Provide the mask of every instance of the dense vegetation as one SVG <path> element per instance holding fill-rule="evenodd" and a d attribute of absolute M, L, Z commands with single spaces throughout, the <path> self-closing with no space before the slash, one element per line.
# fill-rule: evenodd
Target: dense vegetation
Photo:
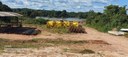
<path fill-rule="evenodd" d="M 68 12 L 65 10 L 61 11 L 49 10 L 36 10 L 24 8 L 20 9 L 13 9 L 14 12 L 17 12 L 24 15 L 25 16 L 33 18 L 38 17 L 36 16 L 45 17 L 58 18 L 86 18 L 87 14 L 86 13 L 88 12 L 77 12 L 79 13 L 73 12 Z"/>
<path fill-rule="evenodd" d="M 128 17 L 126 13 L 126 6 L 122 7 L 116 6 L 118 5 L 110 5 L 106 7 L 105 8 L 104 13 L 101 14 L 93 12 L 94 11 L 90 11 L 89 16 L 85 19 L 87 19 L 87 24 L 92 27 L 97 29 L 98 30 L 103 32 L 107 32 L 108 30 L 112 30 L 114 28 L 118 29 L 117 30 L 121 28 L 128 28 Z"/>
<path fill-rule="evenodd" d="M 6 5 L 1 3 L 3 2 L 0 2 L 0 11 L 11 11 L 13 10 Z"/>

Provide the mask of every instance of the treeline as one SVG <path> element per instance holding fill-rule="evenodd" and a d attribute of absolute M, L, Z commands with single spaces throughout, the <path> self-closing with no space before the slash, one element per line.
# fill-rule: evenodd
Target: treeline
<path fill-rule="evenodd" d="M 79 13 L 73 12 L 68 12 L 65 10 L 61 11 L 49 10 L 36 10 L 24 8 L 21 9 L 19 8 L 17 9 L 13 9 L 13 11 L 24 15 L 25 16 L 29 17 L 34 18 L 38 16 L 45 17 L 58 18 L 86 18 L 87 16 L 87 12 L 77 12 Z"/>
<path fill-rule="evenodd" d="M 122 7 L 120 7 L 116 5 L 110 5 L 106 7 L 105 8 L 105 9 L 103 13 L 101 14 L 96 13 L 94 12 L 90 12 L 90 15 L 87 19 L 86 17 L 87 21 L 86 19 L 87 22 L 85 22 L 89 25 L 87 26 L 90 26 L 98 30 L 103 32 L 107 32 L 108 30 L 112 30 L 114 28 L 118 29 L 117 30 L 121 28 L 128 28 L 128 19 L 126 6 Z"/>
<path fill-rule="evenodd" d="M 0 11 L 7 11 L 11 12 L 13 10 L 11 8 L 4 4 L 3 5 L 1 1 L 0 4 Z"/>

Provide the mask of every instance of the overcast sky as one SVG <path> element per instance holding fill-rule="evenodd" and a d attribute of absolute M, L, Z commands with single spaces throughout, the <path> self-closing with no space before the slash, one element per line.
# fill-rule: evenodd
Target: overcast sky
<path fill-rule="evenodd" d="M 103 12 L 104 6 L 111 5 L 109 4 L 120 5 L 121 6 L 128 5 L 128 0 L 0 0 L 1 1 L 5 4 L 12 8 L 25 8 L 38 9 L 53 10 L 66 10 L 70 12 L 85 12 L 91 10 L 93 10 L 97 12 Z"/>

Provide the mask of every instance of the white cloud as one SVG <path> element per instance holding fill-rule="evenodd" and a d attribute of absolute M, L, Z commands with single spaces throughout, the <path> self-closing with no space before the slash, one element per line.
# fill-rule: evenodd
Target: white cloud
<path fill-rule="evenodd" d="M 87 11 L 92 9 L 96 9 L 98 12 L 98 9 L 103 9 L 106 3 L 108 6 L 108 3 L 109 5 L 112 0 L 0 0 L 1 1 L 5 4 L 6 4 L 11 7 L 14 8 L 21 8 L 25 7 L 35 9 L 39 9 L 54 10 L 62 10 L 73 11 L 77 12 L 78 11 Z M 101 2 L 102 6 L 100 6 L 94 3 L 99 3 L 100 4 Z"/>

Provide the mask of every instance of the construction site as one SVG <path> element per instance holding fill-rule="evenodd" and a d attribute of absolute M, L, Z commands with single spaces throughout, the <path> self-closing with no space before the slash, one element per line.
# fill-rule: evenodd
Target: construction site
<path fill-rule="evenodd" d="M 42 24 L 43 28 L 36 26 L 27 26 L 22 24 L 22 19 L 19 19 L 17 18 L 23 16 L 21 15 L 16 13 L 10 12 L 0 12 L 1 21 L 0 36 L 1 39 L 0 40 L 1 41 L 0 46 L 1 54 L 0 56 L 19 57 L 25 56 L 30 57 L 58 57 L 56 56 L 63 57 L 127 57 L 128 55 L 128 45 L 127 47 L 128 41 L 127 41 L 128 39 L 124 36 L 116 36 L 109 34 L 100 32 L 92 28 L 91 28 L 84 26 L 85 23 L 81 21 L 75 21 L 69 20 L 71 21 L 65 20 L 54 20 L 46 21 L 48 22 L 44 25 L 43 26 Z M 65 33 L 58 33 L 62 31 L 60 30 L 67 30 L 67 32 Z M 16 17 L 13 19 L 7 19 L 11 17 Z M 56 32 L 57 31 L 54 31 L 56 29 L 60 29 Z M 5 20 L 9 20 L 7 23 Z M 3 20 L 4 18 L 4 21 L 1 20 Z M 53 30 L 51 31 L 49 30 Z"/>
<path fill-rule="evenodd" d="M 104 0 L 106 1 L 100 0 L 71 0 L 73 1 L 67 0 L 35 0 L 37 1 L 29 0 L 0 0 L 0 51 L 0 57 L 128 57 L 128 20 L 127 3 L 121 2 L 122 0 L 118 3 L 114 0 Z"/>

